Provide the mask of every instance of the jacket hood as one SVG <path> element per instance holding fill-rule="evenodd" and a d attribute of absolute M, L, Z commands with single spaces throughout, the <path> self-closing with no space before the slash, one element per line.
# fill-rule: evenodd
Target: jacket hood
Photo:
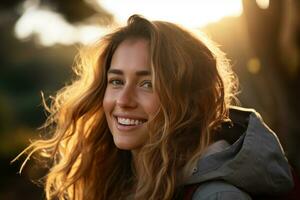
<path fill-rule="evenodd" d="M 223 180 L 253 195 L 269 195 L 280 194 L 289 191 L 293 186 L 293 179 L 287 159 L 276 135 L 271 129 L 266 126 L 259 114 L 252 109 L 233 107 L 230 112 L 238 113 L 247 113 L 247 123 L 245 128 L 236 141 L 231 144 L 224 140 L 220 140 L 216 143 L 210 146 L 205 154 L 198 161 L 196 166 L 193 170 L 192 174 L 184 184 L 192 184 L 215 180 Z M 240 123 L 232 120 L 235 127 Z M 230 134 L 229 130 L 226 134 Z"/>

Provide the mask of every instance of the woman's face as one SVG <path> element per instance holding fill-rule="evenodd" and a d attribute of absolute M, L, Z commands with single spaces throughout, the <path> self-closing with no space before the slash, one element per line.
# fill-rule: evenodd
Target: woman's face
<path fill-rule="evenodd" d="M 148 41 L 143 39 L 127 39 L 121 43 L 113 54 L 111 64 L 107 74 L 107 86 L 104 98 L 103 105 L 106 118 L 108 125 L 113 137 L 115 145 L 120 149 L 129 150 L 135 150 L 144 145 L 148 137 L 147 123 L 152 119 L 158 111 L 160 104 L 157 94 L 153 91 L 151 73 Z"/>

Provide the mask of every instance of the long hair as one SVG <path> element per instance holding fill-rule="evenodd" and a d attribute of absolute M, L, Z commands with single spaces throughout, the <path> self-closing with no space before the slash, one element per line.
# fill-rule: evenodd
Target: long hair
<path fill-rule="evenodd" d="M 35 152 L 50 161 L 51 165 L 45 180 L 45 191 L 47 199 L 102 200 L 134 198 L 132 199 L 172 199 L 179 189 L 182 182 L 188 177 L 193 166 L 206 147 L 212 142 L 212 135 L 222 122 L 228 119 L 228 108 L 236 92 L 236 78 L 224 54 L 212 43 L 172 23 L 160 21 L 150 21 L 138 15 L 133 15 L 128 20 L 127 25 L 118 29 L 102 38 L 93 45 L 81 50 L 74 69 L 76 78 L 73 82 L 59 91 L 52 101 L 50 107 L 46 107 L 50 113 L 44 127 L 51 132 L 51 137 L 35 141 L 24 151 L 29 153 L 29 157 Z M 148 124 L 149 138 L 137 155 L 137 161 L 134 167 L 130 151 L 121 150 L 116 147 L 106 121 L 102 105 L 107 83 L 106 73 L 109 68 L 113 53 L 121 42 L 130 38 L 145 39 L 149 42 L 151 66 L 153 79 L 154 89 L 158 96 L 161 104 L 158 114 Z"/>

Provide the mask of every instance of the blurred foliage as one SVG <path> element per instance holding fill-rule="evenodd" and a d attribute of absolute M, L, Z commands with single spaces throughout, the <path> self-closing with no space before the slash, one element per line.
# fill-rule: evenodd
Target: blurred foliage
<path fill-rule="evenodd" d="M 29 145 L 30 141 L 39 137 L 38 127 L 42 125 L 46 118 L 46 114 L 43 108 L 41 98 L 41 92 L 44 92 L 46 96 L 52 94 L 64 85 L 66 80 L 70 79 L 71 68 L 76 51 L 75 46 L 56 46 L 45 48 L 38 45 L 35 40 L 21 41 L 17 40 L 14 35 L 14 25 L 17 19 L 17 14 L 10 4 L 8 10 L 3 10 L 2 1 L 0 2 L 0 18 L 9 13 L 10 20 L 0 20 L 0 41 L 2 46 L 0 49 L 0 164 L 0 174 L 1 178 L 0 187 L 0 199 L 7 199 L 11 200 L 18 199 L 43 199 L 42 188 L 37 187 L 31 180 L 37 181 L 43 174 L 41 169 L 39 169 L 31 162 L 26 167 L 21 175 L 17 173 L 19 170 L 22 160 L 12 164 L 10 163 L 25 147 Z"/>

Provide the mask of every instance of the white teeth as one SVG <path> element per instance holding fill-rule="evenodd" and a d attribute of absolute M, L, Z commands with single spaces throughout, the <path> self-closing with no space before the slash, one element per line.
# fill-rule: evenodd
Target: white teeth
<path fill-rule="evenodd" d="M 118 124 L 119 123 L 125 125 L 138 125 L 143 123 L 143 121 L 139 120 L 132 119 L 126 118 L 117 117 Z"/>

